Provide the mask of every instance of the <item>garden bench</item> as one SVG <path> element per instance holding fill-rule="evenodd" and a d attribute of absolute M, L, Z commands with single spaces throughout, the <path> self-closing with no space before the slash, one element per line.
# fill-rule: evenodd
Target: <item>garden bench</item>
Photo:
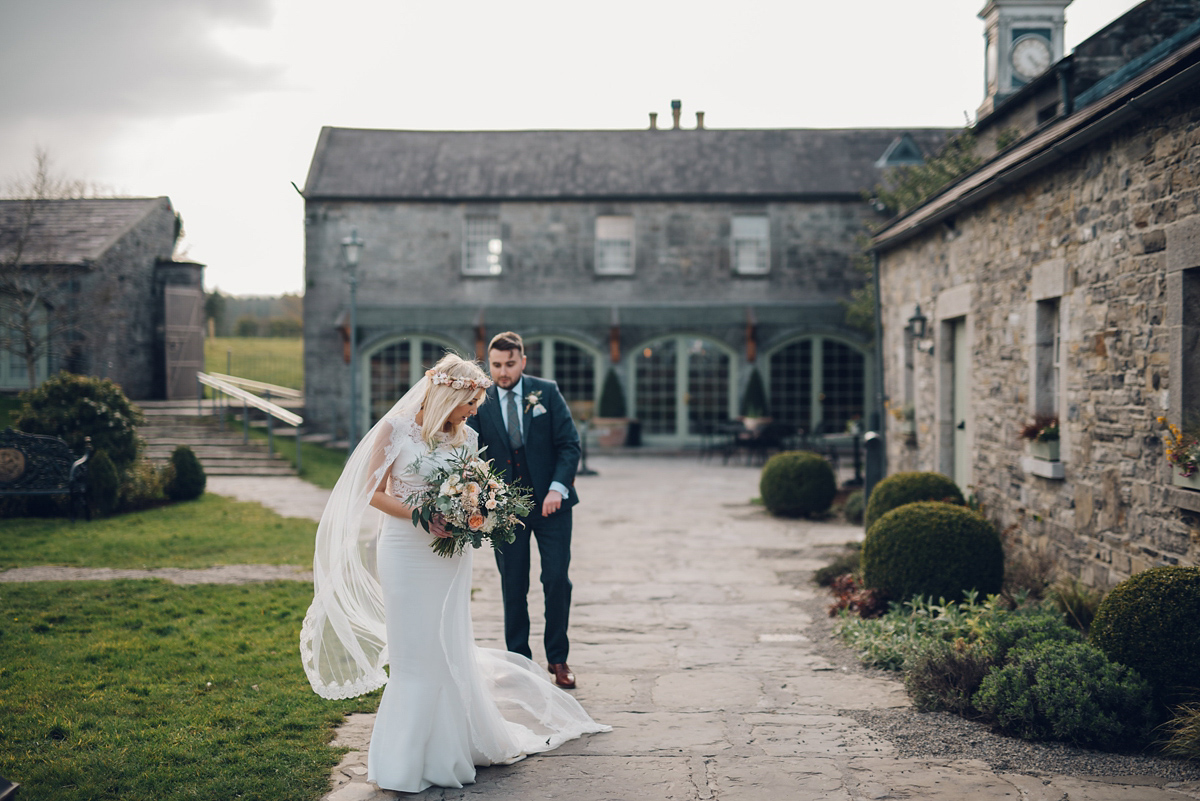
<path fill-rule="evenodd" d="M 9 428 L 0 433 L 0 496 L 68 495 L 72 522 L 81 510 L 90 521 L 90 511 L 86 496 L 86 482 L 87 464 L 92 451 L 89 443 L 82 456 L 76 456 L 65 441 L 57 437 L 23 433 Z"/>

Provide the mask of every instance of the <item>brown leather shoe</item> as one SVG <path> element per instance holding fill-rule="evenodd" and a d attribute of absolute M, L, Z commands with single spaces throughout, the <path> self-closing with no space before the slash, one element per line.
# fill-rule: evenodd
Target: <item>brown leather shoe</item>
<path fill-rule="evenodd" d="M 576 686 L 575 676 L 566 663 L 556 663 L 552 664 L 548 664 L 548 671 L 553 674 L 556 685 L 565 689 L 574 689 Z"/>

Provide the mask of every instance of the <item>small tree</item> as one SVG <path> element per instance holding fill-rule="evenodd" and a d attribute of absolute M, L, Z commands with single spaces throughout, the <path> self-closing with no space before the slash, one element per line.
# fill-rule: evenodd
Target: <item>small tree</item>
<path fill-rule="evenodd" d="M 759 370 L 755 366 L 751 371 L 742 401 L 741 408 L 742 415 L 746 417 L 768 417 L 770 413 L 765 387 Z"/>
<path fill-rule="evenodd" d="M 600 397 L 597 416 L 604 418 L 626 418 L 626 410 L 625 397 L 618 377 L 614 368 L 610 368 L 605 378 Z"/>

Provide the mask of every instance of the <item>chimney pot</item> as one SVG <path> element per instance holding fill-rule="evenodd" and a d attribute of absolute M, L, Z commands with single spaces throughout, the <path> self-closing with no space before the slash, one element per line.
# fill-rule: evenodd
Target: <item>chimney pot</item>
<path fill-rule="evenodd" d="M 673 129 L 676 130 L 680 129 L 680 122 L 682 105 L 681 100 L 672 100 L 671 102 L 673 122 Z"/>
<path fill-rule="evenodd" d="M 699 110 L 696 114 L 696 128 L 700 130 L 704 129 L 704 120 L 705 112 Z"/>
<path fill-rule="evenodd" d="M 658 116 L 656 112 L 650 112 L 649 115 L 650 124 L 649 125 L 649 130 L 657 130 L 657 116 Z"/>

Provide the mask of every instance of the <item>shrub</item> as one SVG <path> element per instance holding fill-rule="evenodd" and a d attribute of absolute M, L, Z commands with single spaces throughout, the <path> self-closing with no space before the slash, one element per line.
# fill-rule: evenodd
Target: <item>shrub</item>
<path fill-rule="evenodd" d="M 1048 597 L 1070 626 L 1086 634 L 1090 628 L 1103 597 L 1102 593 L 1084 584 L 1077 579 L 1070 577 L 1061 580 L 1051 587 Z"/>
<path fill-rule="evenodd" d="M 171 456 L 171 465 L 165 487 L 166 496 L 173 501 L 191 500 L 201 496 L 204 492 L 206 484 L 206 476 L 201 464 L 189 446 L 181 445 L 176 447 Z"/>
<path fill-rule="evenodd" d="M 135 461 L 140 446 L 135 427 L 142 423 L 142 412 L 129 401 L 119 386 L 112 381 L 62 372 L 50 378 L 34 389 L 21 394 L 22 407 L 15 417 L 14 427 L 28 433 L 52 435 L 64 439 L 77 454 L 84 450 L 86 437 L 90 437 L 95 452 L 104 451 L 120 473 Z"/>
<path fill-rule="evenodd" d="M 1003 553 L 999 537 L 993 525 L 966 508 L 939 502 L 923 501 L 904 505 L 890 511 L 869 528 L 863 545 L 862 568 L 864 583 L 869 587 L 881 590 L 891 598 L 903 600 L 920 595 L 957 601 L 967 590 L 975 590 L 984 595 L 996 593 L 1001 589 L 1003 577 Z"/>
<path fill-rule="evenodd" d="M 1031 648 L 1012 651 L 1010 663 L 989 673 L 983 680 L 973 700 L 975 706 L 1004 731 L 1028 740 L 1055 740 L 1107 749 L 1138 745 L 1145 741 L 1150 730 L 1153 708 L 1151 686 L 1134 671 L 1112 662 L 1101 652 L 1084 643 L 1067 644 L 1044 642 Z"/>
<path fill-rule="evenodd" d="M 166 501 L 165 486 L 168 468 L 154 464 L 143 459 L 139 459 L 125 472 L 120 489 L 120 508 L 122 512 L 138 511 L 162 504 Z"/>
<path fill-rule="evenodd" d="M 1010 652 L 1029 649 L 1047 642 L 1062 644 L 1077 644 L 1083 641 L 1082 635 L 1075 629 L 1066 624 L 1060 617 L 1051 612 L 1039 610 L 1026 614 L 1014 614 L 999 616 L 993 621 L 981 627 L 980 636 L 987 644 L 991 654 L 998 664 L 1006 661 Z"/>
<path fill-rule="evenodd" d="M 1166 736 L 1162 743 L 1163 752 L 1193 760 L 1200 759 L 1200 704 L 1188 703 L 1174 709 L 1172 718 L 1161 727 Z"/>
<path fill-rule="evenodd" d="M 996 661 L 987 643 L 982 641 L 970 642 L 960 638 L 953 641 L 935 639 L 925 640 L 905 662 L 904 677 L 905 688 L 918 711 L 947 711 L 967 717 L 973 710 L 972 699 Z"/>
<path fill-rule="evenodd" d="M 768 460 L 761 473 L 759 489 L 764 505 L 772 514 L 791 517 L 808 516 L 823 513 L 829 509 L 836 493 L 836 480 L 833 470 L 826 460 L 817 454 L 804 451 L 788 451 L 774 455 Z"/>
<path fill-rule="evenodd" d="M 615 369 L 610 368 L 605 378 L 598 405 L 597 416 L 603 418 L 624 418 L 626 414 L 625 396 Z"/>
<path fill-rule="evenodd" d="M 887 477 L 874 486 L 864 514 L 864 525 L 868 529 L 887 512 L 902 505 L 918 501 L 942 501 L 961 505 L 965 503 L 962 493 L 952 479 L 940 473 L 930 472 L 901 472 Z"/>
<path fill-rule="evenodd" d="M 864 495 L 863 490 L 859 489 L 852 492 L 847 498 L 843 511 L 844 517 L 848 523 L 857 524 L 862 524 L 864 517 Z"/>
<path fill-rule="evenodd" d="M 116 467 L 106 451 L 96 450 L 88 460 L 87 481 L 87 500 L 92 513 L 99 516 L 108 516 L 118 507 L 121 480 Z"/>
<path fill-rule="evenodd" d="M 1133 668 L 1153 685 L 1158 700 L 1166 702 L 1200 688 L 1200 567 L 1157 567 L 1135 575 L 1115 587 L 1100 604 L 1090 630 L 1090 641 L 1112 660 Z"/>
<path fill-rule="evenodd" d="M 750 374 L 745 392 L 742 399 L 741 412 L 744 417 L 759 418 L 769 416 L 769 404 L 761 375 L 755 366 Z"/>

